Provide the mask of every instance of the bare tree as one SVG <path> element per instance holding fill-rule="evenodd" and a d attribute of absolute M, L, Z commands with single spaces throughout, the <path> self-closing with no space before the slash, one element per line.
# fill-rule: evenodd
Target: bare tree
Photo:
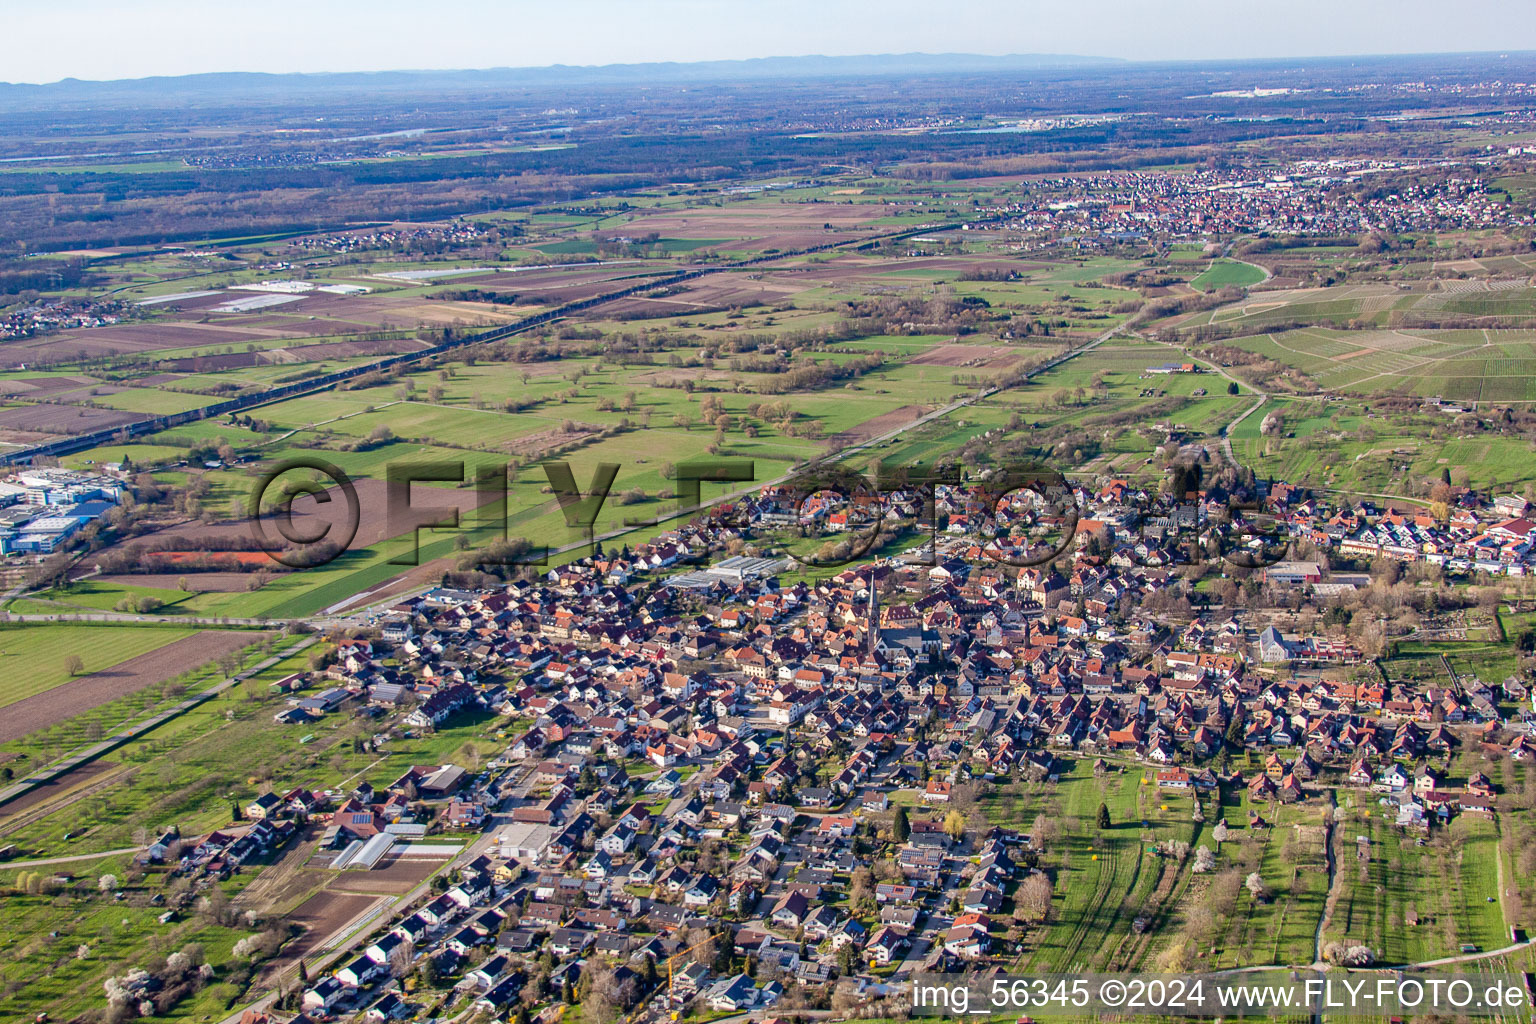
<path fill-rule="evenodd" d="M 389 956 L 388 963 L 391 976 L 397 979 L 404 978 L 411 973 L 414 956 L 414 945 L 408 941 L 393 949 Z"/>
<path fill-rule="evenodd" d="M 1030 836 L 1032 844 L 1039 849 L 1045 849 L 1048 845 L 1059 837 L 1060 831 L 1057 821 L 1042 812 L 1036 818 L 1033 824 Z"/>
<path fill-rule="evenodd" d="M 1043 922 L 1049 913 L 1052 893 L 1052 887 L 1048 877 L 1043 873 L 1030 874 L 1020 885 L 1016 898 L 1016 910 L 1032 921 Z"/>

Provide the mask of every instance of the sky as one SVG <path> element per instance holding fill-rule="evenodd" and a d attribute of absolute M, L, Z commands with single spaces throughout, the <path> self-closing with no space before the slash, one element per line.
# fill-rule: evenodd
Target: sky
<path fill-rule="evenodd" d="M 1536 4 L 1523 0 L 1283 0 L 926 0 L 318 0 L 268 0 L 247 4 L 183 0 L 0 0 L 0 18 L 11 41 L 0 58 L 0 81 L 42 83 L 69 77 L 98 80 L 225 71 L 305 72 L 483 68 L 711 60 L 774 56 L 904 53 L 1053 53 L 1149 60 L 1213 59 L 1536 49 Z"/>

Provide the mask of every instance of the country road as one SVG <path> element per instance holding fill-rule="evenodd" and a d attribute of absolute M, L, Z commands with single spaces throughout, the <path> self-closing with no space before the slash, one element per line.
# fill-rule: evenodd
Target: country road
<path fill-rule="evenodd" d="M 149 624 L 160 625 L 171 624 L 204 626 L 220 628 L 245 626 L 269 629 L 280 627 L 286 619 L 266 619 L 155 615 L 132 613 L 111 613 L 63 612 L 58 614 L 18 613 L 0 613 L 0 622 L 10 623 L 45 622 L 82 622 L 116 624 Z"/>
<path fill-rule="evenodd" d="M 1396 966 L 1392 969 L 1413 968 L 1424 968 L 1476 961 L 1491 958 L 1525 950 L 1536 944 L 1536 939 L 1529 939 L 1494 950 L 1453 956 Z"/>
<path fill-rule="evenodd" d="M 757 481 L 702 502 L 699 508 L 658 518 L 648 525 L 656 525 L 726 503 L 770 486 L 783 483 L 809 468 L 824 465 L 875 449 L 903 435 L 997 394 L 997 387 L 986 387 L 931 411 L 918 418 L 768 480 Z M 105 612 L 72 614 L 11 614 L 6 621 L 21 622 L 171 623 L 204 626 L 252 626 L 271 627 L 275 622 L 264 619 L 231 619 L 185 616 L 160 616 Z M 339 931 L 347 936 L 308 966 L 315 977 L 359 946 L 376 930 L 375 926 L 391 919 L 397 908 L 409 905 L 429 890 L 429 878 L 393 900 L 379 912 L 370 914 L 363 925 L 350 933 Z M 1125 330 L 1117 325 L 1080 347 L 1067 351 L 1031 370 L 1024 379 L 1031 379 L 1098 347 Z M 559 555 L 586 548 L 595 540 L 606 542 L 631 534 L 636 527 L 628 526 L 555 548 L 550 554 Z M 439 869 L 447 872 L 487 849 L 494 840 L 495 828 L 490 828 L 484 836 Z M 370 614 L 367 607 L 343 615 L 309 618 L 309 623 L 321 629 L 355 623 Z M 269 992 L 266 996 L 240 1006 L 224 1020 L 229 1024 L 236 1024 L 246 1009 L 266 1009 L 275 995 Z M 388 598 L 388 604 L 401 600 L 401 594 Z M 746 1014 L 728 1020 L 748 1020 Z M 104 855 L 86 855 L 81 859 L 92 859 Z M 231 679 L 220 686 L 232 685 L 237 680 Z"/>
<path fill-rule="evenodd" d="M 36 867 L 99 860 L 110 857 L 135 853 L 145 848 L 141 846 L 128 847 L 85 854 L 49 858 L 3 862 L 3 867 L 7 870 L 18 868 Z"/>

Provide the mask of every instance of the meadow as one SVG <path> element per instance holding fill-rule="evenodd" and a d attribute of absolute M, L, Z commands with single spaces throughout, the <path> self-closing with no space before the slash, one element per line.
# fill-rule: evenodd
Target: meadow
<path fill-rule="evenodd" d="M 0 628 L 0 664 L 4 680 L 0 685 L 0 707 L 65 685 L 77 675 L 106 670 L 131 658 L 168 645 L 194 633 L 191 628 L 175 627 L 72 624 L 64 628 L 35 627 L 14 625 Z M 82 667 L 75 673 L 69 672 L 65 660 L 71 656 L 79 657 Z"/>
<path fill-rule="evenodd" d="M 1237 287 L 1242 288 L 1258 284 L 1265 280 L 1267 275 L 1264 269 L 1251 264 L 1224 258 L 1212 261 L 1210 265 L 1190 282 L 1193 288 L 1204 291 L 1214 291 L 1224 287 Z"/>

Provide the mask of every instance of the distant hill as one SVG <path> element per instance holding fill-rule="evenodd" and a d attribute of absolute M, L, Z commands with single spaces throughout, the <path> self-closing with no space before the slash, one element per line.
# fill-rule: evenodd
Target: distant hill
<path fill-rule="evenodd" d="M 195 99 L 210 103 L 304 95 L 312 98 L 318 92 L 472 91 L 525 90 L 578 86 L 678 82 L 727 82 L 771 79 L 860 77 L 1047 70 L 1125 64 L 1120 59 L 1074 55 L 1024 54 L 1000 56 L 913 53 L 880 55 L 779 57 L 714 61 L 508 68 L 476 70 L 429 70 L 308 74 L 220 73 L 107 81 L 68 80 L 42 85 L 0 83 L 0 107 L 34 104 L 69 106 L 118 102 L 149 104 Z"/>

